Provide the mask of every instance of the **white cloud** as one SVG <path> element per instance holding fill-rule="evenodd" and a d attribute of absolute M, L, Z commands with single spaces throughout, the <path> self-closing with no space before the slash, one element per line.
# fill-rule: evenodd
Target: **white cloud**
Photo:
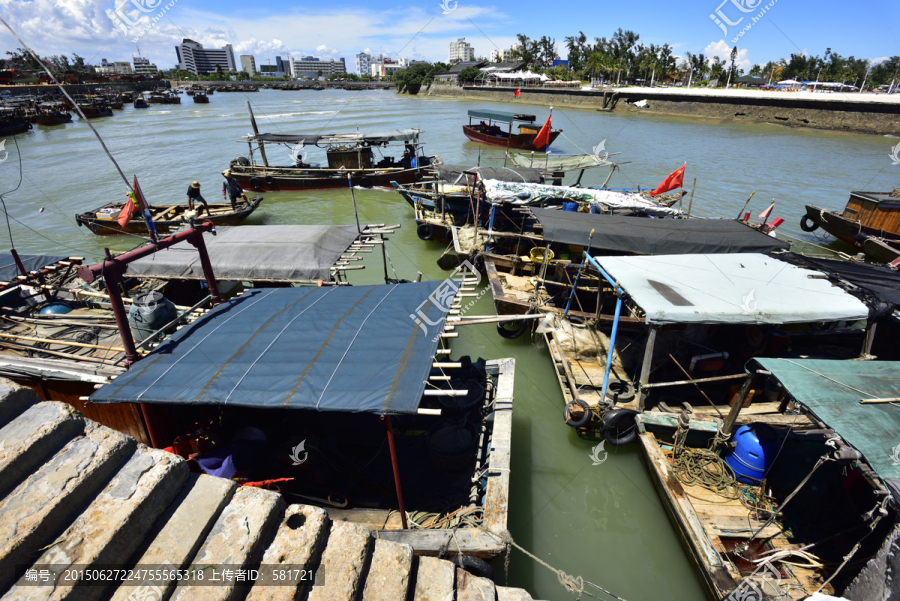
<path fill-rule="evenodd" d="M 714 57 L 718 57 L 724 61 L 730 68 L 730 59 L 732 48 L 723 39 L 718 42 L 712 42 L 705 48 L 703 53 L 711 60 Z M 735 63 L 738 68 L 748 72 L 752 66 L 752 62 L 748 59 L 748 50 L 739 48 Z"/>

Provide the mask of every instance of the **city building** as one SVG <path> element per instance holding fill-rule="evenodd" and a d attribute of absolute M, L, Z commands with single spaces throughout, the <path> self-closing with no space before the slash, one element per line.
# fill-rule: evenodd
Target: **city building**
<path fill-rule="evenodd" d="M 292 72 L 290 64 L 290 61 L 285 61 L 279 56 L 275 56 L 275 64 L 278 71 L 289 74 L 289 76 Z"/>
<path fill-rule="evenodd" d="M 241 66 L 241 70 L 247 72 L 251 77 L 256 76 L 258 71 L 256 67 L 255 58 L 251 55 L 241 55 L 240 58 Z"/>
<path fill-rule="evenodd" d="M 138 56 L 133 56 L 132 59 L 135 74 L 143 75 L 149 77 L 155 76 L 159 74 L 157 66 L 155 64 L 151 63 L 149 59 Z"/>
<path fill-rule="evenodd" d="M 468 61 L 473 61 L 475 57 L 474 49 L 469 43 L 465 42 L 465 38 L 460 38 L 455 42 L 451 42 L 449 48 L 449 55 L 448 62 L 451 64 Z"/>
<path fill-rule="evenodd" d="M 371 77 L 381 79 L 392 76 L 397 71 L 404 68 L 400 63 L 382 63 L 380 64 L 371 64 L 369 73 Z"/>
<path fill-rule="evenodd" d="M 481 68 L 485 67 L 488 63 L 484 61 L 471 61 L 469 62 L 461 62 L 454 65 L 446 72 L 437 72 L 433 74 L 434 80 L 438 82 L 456 82 L 460 72 L 469 67 Z"/>
<path fill-rule="evenodd" d="M 332 75 L 337 75 L 346 73 L 345 58 L 323 60 L 312 56 L 305 56 L 298 59 L 291 59 L 290 66 L 294 78 L 318 78 L 321 70 L 321 77 L 327 78 Z"/>
<path fill-rule="evenodd" d="M 265 65 L 260 65 L 258 69 L 260 76 L 274 78 L 283 78 L 286 73 L 283 70 L 279 69 L 278 65 L 267 64 Z"/>
<path fill-rule="evenodd" d="M 103 58 L 100 64 L 95 67 L 96 73 L 103 75 L 112 75 L 129 74 L 133 73 L 132 67 L 129 62 L 125 61 L 108 62 L 107 59 Z"/>
<path fill-rule="evenodd" d="M 363 52 L 356 55 L 356 71 L 359 76 L 370 74 L 370 67 L 374 64 L 381 64 L 385 61 L 383 55 L 379 54 L 370 54 Z"/>
<path fill-rule="evenodd" d="M 206 49 L 199 43 L 190 39 L 184 38 L 181 44 L 175 47 L 178 60 L 177 69 L 203 75 L 216 72 L 217 65 L 224 72 L 230 71 L 235 72 L 237 68 L 234 57 L 232 45 L 228 44 L 222 49 Z"/>
<path fill-rule="evenodd" d="M 522 45 L 515 45 L 508 49 L 497 49 L 491 50 L 490 57 L 490 62 L 495 63 L 499 63 L 508 62 L 516 59 L 521 51 Z"/>

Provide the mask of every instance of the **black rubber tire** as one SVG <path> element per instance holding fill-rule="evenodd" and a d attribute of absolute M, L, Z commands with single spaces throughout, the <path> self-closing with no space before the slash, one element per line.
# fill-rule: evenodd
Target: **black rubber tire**
<path fill-rule="evenodd" d="M 367 177 L 362 177 L 359 182 L 359 186 L 363 188 L 369 189 L 373 188 L 373 185 L 371 179 Z"/>
<path fill-rule="evenodd" d="M 420 223 L 417 227 L 416 232 L 419 238 L 424 241 L 430 240 L 434 234 L 434 229 L 431 223 Z"/>
<path fill-rule="evenodd" d="M 252 189 L 257 190 L 261 189 L 259 179 L 256 177 L 254 177 L 249 180 L 249 184 Z"/>
<path fill-rule="evenodd" d="M 635 389 L 632 383 L 610 376 L 607 388 L 607 399 L 612 400 L 617 403 L 623 403 L 633 399 L 635 396 Z"/>
<path fill-rule="evenodd" d="M 582 317 L 573 315 L 568 315 L 567 318 L 571 324 L 582 325 L 586 322 L 585 321 Z"/>
<path fill-rule="evenodd" d="M 808 214 L 803 216 L 801 220 L 800 225 L 801 229 L 805 232 L 812 232 L 819 228 L 819 225 L 813 222 Z"/>
<path fill-rule="evenodd" d="M 577 399 L 566 404 L 564 411 L 564 416 L 566 420 L 566 425 L 575 428 L 581 428 L 586 427 L 593 417 L 593 413 L 587 404 L 587 403 L 579 399 Z M 570 406 L 578 404 L 583 410 L 583 416 L 579 420 L 575 420 L 570 417 Z"/>
<path fill-rule="evenodd" d="M 420 182 L 424 180 L 424 177 L 420 171 L 417 171 L 414 176 L 415 180 L 418 182 Z"/>
<path fill-rule="evenodd" d="M 474 556 L 461 555 L 457 555 L 450 560 L 455 566 L 468 572 L 476 576 L 488 579 L 493 581 L 494 575 L 494 571 L 488 563 Z"/>
<path fill-rule="evenodd" d="M 270 175 L 266 175 L 264 179 L 266 185 L 270 185 L 274 184 L 274 178 Z"/>
<path fill-rule="evenodd" d="M 630 409 L 615 409 L 604 414 L 602 419 L 603 425 L 603 438 L 614 446 L 619 446 L 632 443 L 637 440 L 638 432 L 636 423 L 622 432 L 618 426 L 623 420 L 628 421 L 633 421 L 638 412 Z"/>
<path fill-rule="evenodd" d="M 472 263 L 473 267 L 480 273 L 484 273 L 486 268 L 485 267 L 485 259 L 483 254 L 479 253 L 473 258 Z"/>
<path fill-rule="evenodd" d="M 497 331 L 500 336 L 506 339 L 515 339 L 520 337 L 527 329 L 526 320 L 518 320 L 520 321 L 510 323 L 518 324 L 517 330 L 512 330 L 506 329 L 504 323 L 497 323 Z"/>

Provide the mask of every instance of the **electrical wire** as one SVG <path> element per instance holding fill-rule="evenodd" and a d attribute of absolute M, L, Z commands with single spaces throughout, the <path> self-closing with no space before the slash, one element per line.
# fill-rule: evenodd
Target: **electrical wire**
<path fill-rule="evenodd" d="M 18 158 L 18 163 L 19 179 L 15 188 L 0 194 L 0 203 L 2 203 L 3 212 L 6 217 L 6 222 L 9 234 L 10 244 L 13 249 L 15 248 L 11 228 L 9 221 L 10 217 L 7 210 L 3 196 L 10 193 L 17 191 L 21 185 L 23 177 L 21 153 L 17 142 L 17 138 L 14 134 L 13 137 L 16 147 Z"/>

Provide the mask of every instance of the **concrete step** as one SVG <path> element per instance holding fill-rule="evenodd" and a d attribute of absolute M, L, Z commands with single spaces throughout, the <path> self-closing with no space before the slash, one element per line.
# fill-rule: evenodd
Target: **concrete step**
<path fill-rule="evenodd" d="M 292 586 L 266 586 L 261 583 L 255 584 L 245 601 L 292 601 L 301 597 L 311 586 L 310 572 L 314 572 L 316 556 L 327 531 L 328 515 L 326 511 L 320 508 L 306 505 L 291 505 L 286 510 L 274 538 L 267 547 L 261 562 L 265 569 L 266 576 L 280 567 L 291 576 Z"/>
<path fill-rule="evenodd" d="M 472 575 L 464 570 L 457 568 L 456 573 L 456 601 L 496 601 L 497 597 L 495 584 L 488 579 Z"/>
<path fill-rule="evenodd" d="M 408 595 L 413 556 L 413 550 L 410 545 L 382 540 L 376 540 L 366 581 L 363 597 L 363 601 L 390 601 L 405 600 Z"/>
<path fill-rule="evenodd" d="M 0 425 L 5 425 L 14 419 L 30 407 L 40 401 L 34 391 L 30 388 L 22 386 L 4 378 L 0 378 Z"/>
<path fill-rule="evenodd" d="M 417 562 L 414 597 L 414 601 L 452 601 L 452 596 L 455 589 L 456 567 L 449 561 L 427 556 L 419 556 Z"/>
<path fill-rule="evenodd" d="M 308 601 L 355 601 L 362 586 L 363 574 L 370 551 L 371 532 L 366 528 L 349 522 L 333 522 L 323 557 L 316 574 L 317 586 L 313 587 Z"/>
<path fill-rule="evenodd" d="M 182 569 L 188 566 L 205 540 L 217 519 L 237 488 L 235 483 L 225 479 L 204 475 L 190 474 L 184 487 L 176 498 L 157 520 L 142 544 L 129 561 L 129 565 L 165 567 L 169 569 Z M 159 599 L 169 598 L 177 583 L 170 579 L 151 579 L 138 586 L 157 587 L 160 592 Z M 118 587 L 110 601 L 134 601 L 135 586 L 130 584 Z"/>
<path fill-rule="evenodd" d="M 84 434 L 71 441 L 46 463 L 12 491 L 0 504 L 0 592 L 12 584 L 15 566 L 31 563 L 37 550 L 52 542 L 75 518 L 85 503 L 103 487 L 111 477 L 133 453 L 136 446 L 134 439 L 89 421 Z M 56 404 L 60 410 L 68 405 Z M 37 408 L 48 404 L 42 403 L 32 408 Z M 56 415 L 66 415 L 65 410 Z M 23 435 L 16 442 L 29 436 Z"/>
<path fill-rule="evenodd" d="M 30 407 L 0 430 L 0 495 L 5 494 L 27 474 L 31 473 L 49 456 L 54 453 L 73 438 L 84 432 L 84 418 L 75 409 L 65 404 L 44 402 Z"/>
<path fill-rule="evenodd" d="M 76 586 L 78 580 L 63 581 L 61 577 L 70 566 L 88 567 L 117 564 L 134 552 L 143 537 L 163 511 L 175 497 L 187 479 L 188 469 L 185 460 L 172 454 L 140 445 L 136 451 L 110 482 L 75 521 L 34 564 L 47 567 L 55 576 L 49 584 L 27 584 L 24 577 L 3 597 L 4 601 L 70 600 L 91 601 L 100 597 L 107 590 L 103 585 Z"/>
<path fill-rule="evenodd" d="M 176 587 L 171 599 L 182 601 L 223 601 L 234 599 L 242 585 L 234 575 L 230 580 L 224 570 L 246 569 L 259 560 L 262 553 L 262 547 L 271 530 L 284 513 L 285 504 L 281 496 L 274 492 L 252 487 L 238 487 L 228 505 L 222 511 L 191 565 L 194 570 L 205 570 L 205 581 L 221 578 L 222 582 L 214 586 L 206 584 L 182 583 Z"/>
<path fill-rule="evenodd" d="M 496 586 L 497 601 L 533 601 L 533 600 L 529 593 L 524 590 L 525 589 Z"/>

